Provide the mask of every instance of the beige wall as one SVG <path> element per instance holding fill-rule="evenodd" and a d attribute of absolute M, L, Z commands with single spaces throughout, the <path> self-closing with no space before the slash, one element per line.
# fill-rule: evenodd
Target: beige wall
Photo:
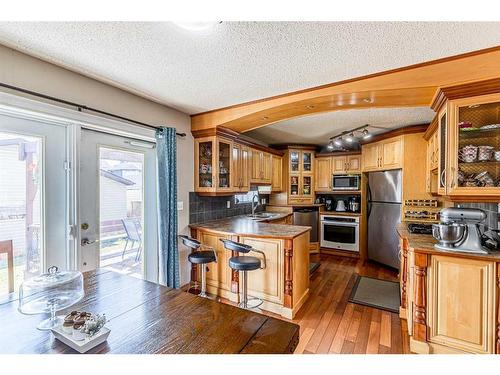
<path fill-rule="evenodd" d="M 190 119 L 188 115 L 168 107 L 140 97 L 117 88 L 22 53 L 4 46 L 0 45 L 0 82 L 20 87 L 77 103 L 154 125 L 162 125 L 175 127 L 178 132 L 185 132 L 187 137 L 178 139 L 178 200 L 184 202 L 184 210 L 179 212 L 179 232 L 188 233 L 189 208 L 188 193 L 193 190 L 193 170 L 194 166 L 193 157 L 193 140 L 190 130 Z M 180 247 L 182 283 L 187 283 L 189 276 L 189 268 L 186 249 Z"/>

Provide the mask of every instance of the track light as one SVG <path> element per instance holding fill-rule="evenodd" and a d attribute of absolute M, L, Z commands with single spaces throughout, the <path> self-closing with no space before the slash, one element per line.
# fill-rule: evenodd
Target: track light
<path fill-rule="evenodd" d="M 345 140 L 347 141 L 345 142 L 352 143 L 354 140 L 354 133 L 352 132 L 350 133 L 349 133 Z"/>
<path fill-rule="evenodd" d="M 339 147 L 342 146 L 342 137 L 338 137 L 340 138 L 335 139 L 334 144 Z"/>
<path fill-rule="evenodd" d="M 364 129 L 362 132 L 362 138 L 365 140 L 371 138 L 372 134 L 370 133 L 369 132 L 367 129 Z"/>
<path fill-rule="evenodd" d="M 332 140 L 331 139 L 327 146 L 327 149 L 332 150 L 334 149 L 334 145 Z"/>

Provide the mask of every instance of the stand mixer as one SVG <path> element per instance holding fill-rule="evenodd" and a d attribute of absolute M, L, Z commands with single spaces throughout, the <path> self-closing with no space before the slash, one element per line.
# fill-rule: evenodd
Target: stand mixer
<path fill-rule="evenodd" d="M 489 252 L 487 248 L 482 245 L 481 240 L 482 236 L 480 228 L 480 224 L 484 222 L 487 216 L 484 210 L 469 208 L 445 208 L 440 211 L 440 224 L 433 224 L 433 236 L 440 242 L 434 246 L 440 250 L 487 254 Z"/>

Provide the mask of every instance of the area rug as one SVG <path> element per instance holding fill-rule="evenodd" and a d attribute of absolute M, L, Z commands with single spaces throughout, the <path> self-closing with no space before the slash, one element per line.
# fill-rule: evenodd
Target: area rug
<path fill-rule="evenodd" d="M 318 269 L 320 265 L 319 263 L 315 263 L 311 262 L 309 265 L 309 274 L 311 275 Z"/>
<path fill-rule="evenodd" d="M 349 298 L 349 302 L 381 309 L 399 314 L 400 298 L 400 287 L 398 282 L 389 281 L 358 275 Z"/>

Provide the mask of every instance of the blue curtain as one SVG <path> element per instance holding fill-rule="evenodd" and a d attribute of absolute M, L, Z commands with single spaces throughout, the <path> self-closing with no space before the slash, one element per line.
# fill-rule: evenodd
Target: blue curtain
<path fill-rule="evenodd" d="M 178 231 L 177 200 L 177 179 L 176 146 L 176 128 L 164 127 L 156 131 L 157 149 L 158 187 L 159 221 L 159 280 L 161 284 L 174 288 L 180 288 L 178 243 L 177 239 Z"/>

